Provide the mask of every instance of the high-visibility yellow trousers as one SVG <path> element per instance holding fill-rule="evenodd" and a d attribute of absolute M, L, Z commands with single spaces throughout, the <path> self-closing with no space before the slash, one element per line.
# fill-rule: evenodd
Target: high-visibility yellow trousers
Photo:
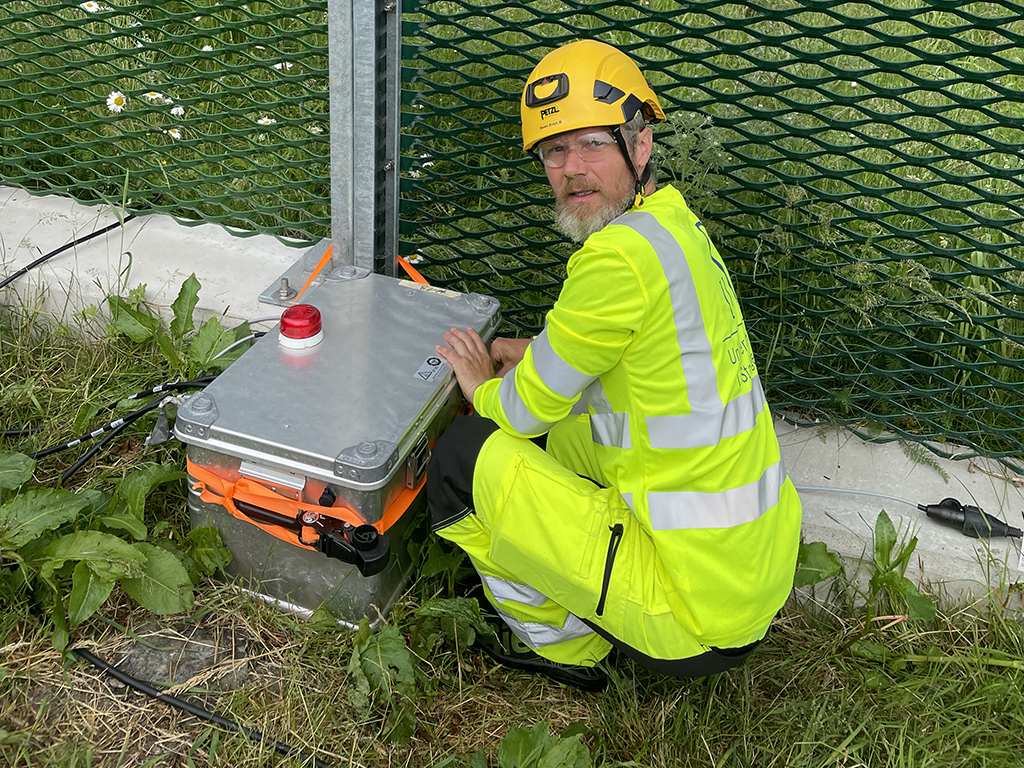
<path fill-rule="evenodd" d="M 654 660 L 676 660 L 718 653 L 700 643 L 680 625 L 669 605 L 681 603 L 652 541 L 616 489 L 609 487 L 599 466 L 587 415 L 563 420 L 548 433 L 546 448 L 496 429 L 484 440 L 472 470 L 472 494 L 454 513 L 433 511 L 436 533 L 465 549 L 481 577 L 486 595 L 520 639 L 540 655 L 558 663 L 591 666 L 606 656 L 612 646 L 604 634 Z M 737 664 L 749 651 L 736 654 L 726 650 L 729 660 L 721 669 Z M 702 674 L 721 670 L 713 666 Z M 436 450 L 446 449 L 440 440 Z"/>

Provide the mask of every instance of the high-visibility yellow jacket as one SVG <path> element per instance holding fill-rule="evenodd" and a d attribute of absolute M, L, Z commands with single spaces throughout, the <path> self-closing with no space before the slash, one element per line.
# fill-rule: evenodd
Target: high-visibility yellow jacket
<path fill-rule="evenodd" d="M 566 416 L 582 392 L 586 392 L 592 433 L 604 473 L 651 536 L 676 588 L 672 613 L 702 644 L 732 647 L 758 638 L 791 591 L 799 537 L 801 505 L 785 470 L 731 279 L 702 225 L 673 187 L 666 186 L 589 238 L 568 262 L 568 276 L 543 328 L 513 373 L 479 386 L 474 397 L 474 409 L 510 433 L 526 437 L 541 435 Z"/>

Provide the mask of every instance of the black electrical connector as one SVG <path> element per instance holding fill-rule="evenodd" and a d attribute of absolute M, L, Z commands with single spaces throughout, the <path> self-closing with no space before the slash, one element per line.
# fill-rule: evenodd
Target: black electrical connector
<path fill-rule="evenodd" d="M 946 498 L 937 504 L 925 505 L 918 505 L 918 509 L 925 512 L 928 517 L 947 526 L 960 529 L 963 535 L 974 538 L 1010 537 L 1022 538 L 1022 530 L 1014 527 L 984 512 L 975 505 L 964 505 L 954 498 Z"/>

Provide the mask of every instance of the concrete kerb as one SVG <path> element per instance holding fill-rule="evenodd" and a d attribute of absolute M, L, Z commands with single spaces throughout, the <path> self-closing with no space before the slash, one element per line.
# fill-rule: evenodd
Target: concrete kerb
<path fill-rule="evenodd" d="M 850 492 L 884 494 L 917 504 L 935 504 L 948 496 L 977 506 L 1016 527 L 1024 528 L 1024 480 L 1012 476 L 999 463 L 986 459 L 952 460 L 934 456 L 925 464 L 908 455 L 898 442 L 867 442 L 838 427 L 798 428 L 778 417 L 775 425 L 787 471 L 798 488 L 821 488 L 800 491 L 804 511 L 803 534 L 805 542 L 821 541 L 842 558 L 852 578 L 860 584 L 866 575 L 859 565 L 873 560 L 873 531 L 879 512 L 886 510 L 900 536 L 916 536 L 919 541 L 906 576 L 946 602 L 974 601 L 985 598 L 992 590 L 1004 590 L 1021 580 L 1019 539 L 976 540 L 930 519 L 924 513 L 904 501 Z"/>
<path fill-rule="evenodd" d="M 973 504 L 1020 528 L 1024 506 L 1024 481 L 1010 476 L 999 464 L 985 460 L 953 461 L 935 457 L 935 466 L 914 461 L 898 443 L 867 443 L 845 430 L 828 427 L 798 428 L 778 418 L 776 424 L 786 468 L 797 486 L 829 489 L 802 492 L 805 541 L 820 541 L 851 563 L 871 557 L 873 526 L 880 510 L 885 509 L 899 530 L 918 536 L 917 551 L 907 575 L 953 597 L 978 595 L 993 587 L 1016 583 L 1020 578 L 1018 546 L 1005 538 L 982 543 L 929 520 L 913 506 L 883 498 L 849 494 L 847 490 L 883 493 L 915 503 L 935 503 L 948 496 Z M 15 295 L 0 296 L 0 303 L 28 303 L 42 295 L 41 309 L 72 325 L 75 315 L 90 305 L 101 306 L 106 293 L 146 283 L 146 297 L 153 308 L 167 315 L 183 281 L 194 272 L 202 285 L 197 321 L 216 316 L 228 326 L 254 317 L 279 316 L 281 308 L 259 303 L 258 296 L 304 253 L 266 235 L 240 238 L 213 224 L 187 227 L 164 215 L 152 214 L 133 220 L 128 225 L 61 254 L 7 288 Z M 117 221 L 115 213 L 105 206 L 87 207 L 59 196 L 35 197 L 20 189 L 0 186 L 0 264 L 5 275 L 69 241 Z M 948 475 L 947 482 L 934 466 Z"/>
<path fill-rule="evenodd" d="M 258 295 L 304 253 L 300 248 L 290 248 L 267 234 L 238 238 L 214 223 L 187 227 L 162 214 L 140 216 L 125 225 L 58 255 L 8 286 L 0 297 L 0 304 L 34 306 L 75 328 L 80 311 L 91 306 L 101 307 L 106 296 L 146 284 L 146 303 L 166 317 L 183 282 L 194 272 L 201 285 L 196 317 L 198 323 L 217 316 L 227 327 L 255 317 L 279 316 L 283 308 L 258 303 Z M 10 274 L 62 245 L 119 221 L 115 212 L 108 206 L 84 206 L 68 198 L 56 196 L 33 196 L 21 189 L 0 186 L 0 274 Z"/>

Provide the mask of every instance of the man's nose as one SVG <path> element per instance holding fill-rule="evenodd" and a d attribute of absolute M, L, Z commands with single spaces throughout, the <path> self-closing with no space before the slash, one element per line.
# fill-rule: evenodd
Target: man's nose
<path fill-rule="evenodd" d="M 563 168 L 563 174 L 570 176 L 574 176 L 586 172 L 587 168 L 587 164 L 576 147 L 570 147 L 567 153 L 565 165 Z"/>

